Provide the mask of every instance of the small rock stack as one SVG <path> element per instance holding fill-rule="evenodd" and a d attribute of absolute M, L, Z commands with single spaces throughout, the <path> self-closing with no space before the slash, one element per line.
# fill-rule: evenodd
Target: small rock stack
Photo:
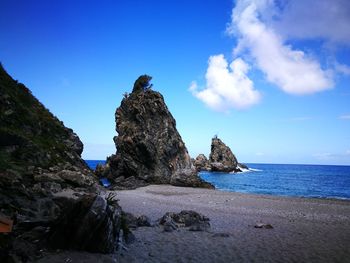
<path fill-rule="evenodd" d="M 209 161 L 204 154 L 199 154 L 194 161 L 194 165 L 198 171 L 227 172 L 225 173 L 234 172 L 241 172 L 243 168 L 247 168 L 245 165 L 238 163 L 237 159 L 229 147 L 224 144 L 217 136 L 212 137 L 211 150 L 209 157 Z"/>

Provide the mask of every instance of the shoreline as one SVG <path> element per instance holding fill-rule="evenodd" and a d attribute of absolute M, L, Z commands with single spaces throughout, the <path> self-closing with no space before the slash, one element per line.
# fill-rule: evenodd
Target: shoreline
<path fill-rule="evenodd" d="M 346 187 L 349 183 L 347 175 L 349 174 L 350 170 L 346 169 L 337 170 L 336 167 L 350 167 L 346 165 L 300 164 L 286 164 L 264 163 L 246 163 L 252 166 L 247 170 L 237 173 L 233 173 L 237 177 L 236 181 L 231 181 L 226 177 L 231 173 L 213 172 L 201 170 L 198 175 L 205 181 L 215 185 L 216 189 L 222 191 L 247 193 L 248 194 L 257 194 L 279 196 L 308 198 L 350 200 L 349 191 L 346 191 Z M 303 174 L 307 171 L 307 175 L 299 176 L 298 166 L 318 166 L 322 168 L 321 172 L 310 167 L 311 170 L 304 170 L 300 173 Z M 285 180 L 285 184 L 273 182 L 274 177 L 271 177 L 271 171 L 275 171 L 277 179 L 282 182 Z M 87 163 L 93 169 L 96 162 L 103 162 L 98 160 L 85 160 Z M 285 168 L 290 173 L 297 176 L 291 180 L 291 177 L 285 176 L 286 173 Z M 317 183 L 309 189 L 308 184 L 313 182 L 314 177 Z M 215 176 L 215 173 L 219 175 L 223 174 L 225 179 L 222 182 L 219 176 Z M 321 173 L 324 178 L 319 178 L 317 173 Z M 342 178 L 338 184 L 337 182 L 338 177 Z M 261 182 L 260 176 L 265 179 Z M 255 179 L 259 180 L 256 183 Z"/>
<path fill-rule="evenodd" d="M 330 196 L 332 197 L 313 196 L 307 196 L 287 195 L 281 195 L 269 194 L 265 194 L 250 192 L 237 192 L 226 189 L 225 189 L 216 188 L 212 190 L 216 190 L 222 192 L 226 192 L 240 194 L 249 196 L 250 195 L 255 196 L 259 196 L 264 197 L 264 196 L 268 197 L 270 196 L 278 198 L 306 199 L 324 200 L 337 201 L 343 201 L 350 202 L 350 198 L 344 197 L 336 197 Z"/>

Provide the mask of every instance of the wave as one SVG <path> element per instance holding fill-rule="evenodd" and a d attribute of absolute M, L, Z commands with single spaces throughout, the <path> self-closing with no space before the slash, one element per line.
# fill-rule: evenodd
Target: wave
<path fill-rule="evenodd" d="M 238 173 L 242 173 L 255 172 L 259 172 L 264 171 L 260 169 L 248 168 L 248 169 L 240 167 L 239 169 L 242 171 Z M 235 174 L 237 172 L 232 171 L 234 172 L 230 172 L 231 174 Z"/>
<path fill-rule="evenodd" d="M 249 171 L 260 172 L 264 170 L 252 168 L 249 168 Z"/>

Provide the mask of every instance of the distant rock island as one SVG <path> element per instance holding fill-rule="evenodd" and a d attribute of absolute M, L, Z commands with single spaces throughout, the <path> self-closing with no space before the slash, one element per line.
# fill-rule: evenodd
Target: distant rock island
<path fill-rule="evenodd" d="M 216 136 L 213 136 L 211 144 L 211 151 L 208 159 L 204 154 L 199 154 L 193 162 L 195 167 L 199 171 L 225 172 L 227 173 L 232 172 L 242 172 L 243 169 L 249 169 L 245 164 L 238 163 L 236 156 L 232 152 L 230 148 L 220 139 Z"/>
<path fill-rule="evenodd" d="M 120 106 L 116 110 L 115 116 L 116 128 L 118 135 L 113 138 L 117 149 L 116 153 L 109 157 L 105 166 L 97 166 L 96 173 L 101 177 L 107 177 L 118 188 L 134 188 L 150 184 L 169 184 L 177 186 L 187 186 L 196 187 L 213 188 L 212 185 L 202 180 L 193 166 L 186 147 L 181 137 L 176 128 L 176 122 L 167 107 L 161 94 L 151 89 L 150 81 L 151 77 L 147 75 L 142 75 L 136 80 L 131 94 L 125 94 Z"/>

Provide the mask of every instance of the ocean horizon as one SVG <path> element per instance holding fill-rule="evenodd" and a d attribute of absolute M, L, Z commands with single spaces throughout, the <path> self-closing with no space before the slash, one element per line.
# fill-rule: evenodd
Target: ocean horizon
<path fill-rule="evenodd" d="M 256 163 L 246 163 L 250 169 L 240 173 L 236 173 L 200 172 L 199 174 L 202 179 L 213 184 L 217 190 L 242 193 L 297 197 L 336 199 L 350 199 L 350 166 L 344 165 L 329 165 L 307 164 L 278 164 Z M 98 164 L 104 164 L 105 160 L 85 160 L 88 165 L 91 169 L 95 169 Z"/>

